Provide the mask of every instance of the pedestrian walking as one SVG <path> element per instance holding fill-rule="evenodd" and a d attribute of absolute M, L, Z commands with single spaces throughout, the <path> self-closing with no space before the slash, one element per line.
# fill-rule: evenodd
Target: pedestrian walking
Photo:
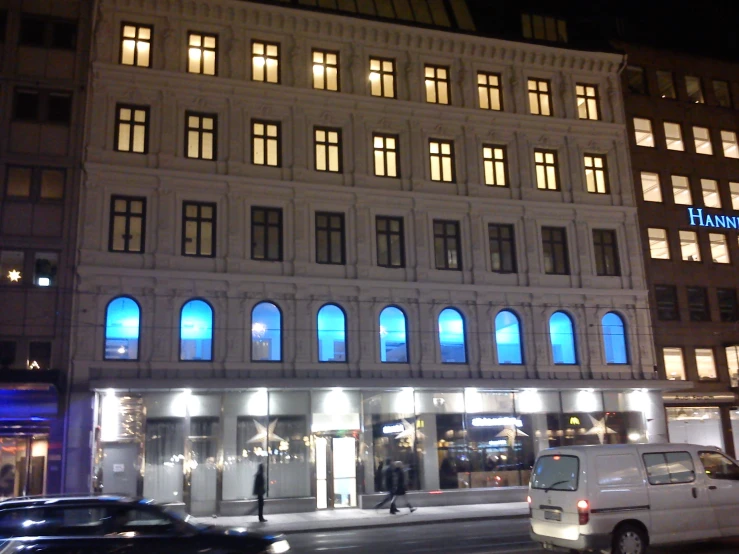
<path fill-rule="evenodd" d="M 264 472 L 264 464 L 260 463 L 255 476 L 253 490 L 253 495 L 257 496 L 258 506 L 258 514 L 260 523 L 268 521 L 263 517 L 264 499 L 266 491 Z"/>
<path fill-rule="evenodd" d="M 392 500 L 394 487 L 394 470 L 392 462 L 390 458 L 386 458 L 382 478 L 384 482 L 384 489 L 387 493 L 384 499 L 376 505 L 374 509 L 379 509 Z"/>
<path fill-rule="evenodd" d="M 394 484 L 395 485 L 394 492 L 391 503 L 390 513 L 395 513 L 399 512 L 396 506 L 396 502 L 399 497 L 402 497 L 410 511 L 412 513 L 417 509 L 412 506 L 406 496 L 406 483 L 405 470 L 402 462 L 396 461 L 394 471 L 393 469 L 395 475 Z"/>

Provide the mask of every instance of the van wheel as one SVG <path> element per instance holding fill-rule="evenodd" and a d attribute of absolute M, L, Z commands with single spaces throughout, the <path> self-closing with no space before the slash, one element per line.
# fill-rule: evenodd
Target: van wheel
<path fill-rule="evenodd" d="M 648 542 L 646 534 L 637 526 L 627 524 L 618 528 L 614 534 L 612 554 L 645 554 Z"/>

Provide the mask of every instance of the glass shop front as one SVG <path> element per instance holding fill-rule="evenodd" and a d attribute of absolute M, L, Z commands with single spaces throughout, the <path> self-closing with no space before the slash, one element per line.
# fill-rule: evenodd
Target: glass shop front
<path fill-rule="evenodd" d="M 405 388 L 392 390 L 315 389 L 309 390 L 262 389 L 220 392 L 183 390 L 168 392 L 134 392 L 100 391 L 97 398 L 93 484 L 95 490 L 140 495 L 180 506 L 196 515 L 220 514 L 224 505 L 252 499 L 254 477 L 260 463 L 265 465 L 269 499 L 314 499 L 316 510 L 359 506 L 358 496 L 385 490 L 383 467 L 389 462 L 403 462 L 410 491 L 526 486 L 536 454 L 542 448 L 564 445 L 646 442 L 645 397 L 660 394 L 646 391 L 554 391 L 436 390 Z"/>

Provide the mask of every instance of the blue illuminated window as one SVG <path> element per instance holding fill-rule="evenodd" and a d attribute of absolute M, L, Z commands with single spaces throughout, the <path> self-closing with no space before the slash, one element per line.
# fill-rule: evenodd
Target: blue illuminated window
<path fill-rule="evenodd" d="M 251 328 L 252 336 L 252 340 L 251 357 L 252 361 L 270 361 L 274 362 L 282 360 L 281 320 L 282 316 L 280 309 L 274 304 L 270 302 L 263 302 L 256 305 L 252 311 L 252 324 Z"/>
<path fill-rule="evenodd" d="M 466 351 L 464 320 L 461 314 L 456 309 L 450 308 L 446 308 L 440 314 L 438 319 L 439 333 L 439 339 L 442 363 L 467 363 Z"/>
<path fill-rule="evenodd" d="M 346 317 L 344 311 L 336 305 L 332 304 L 327 304 L 320 309 L 317 316 L 318 344 L 318 362 L 346 362 Z"/>
<path fill-rule="evenodd" d="M 202 300 L 191 300 L 183 306 L 180 319 L 180 359 L 184 361 L 212 361 L 213 316 L 213 309 L 208 303 Z"/>
<path fill-rule="evenodd" d="M 549 322 L 550 338 L 552 350 L 552 359 L 555 364 L 568 364 L 572 365 L 577 364 L 574 329 L 572 319 L 568 315 L 563 312 L 555 312 L 551 317 Z"/>
<path fill-rule="evenodd" d="M 520 322 L 516 314 L 508 310 L 503 310 L 496 315 L 495 322 L 495 340 L 497 351 L 498 364 L 523 364 L 521 331 Z"/>
<path fill-rule="evenodd" d="M 381 362 L 394 363 L 408 363 L 407 336 L 407 322 L 405 313 L 397 307 L 389 306 L 382 310 L 379 317 L 380 353 Z"/>
<path fill-rule="evenodd" d="M 136 301 L 129 297 L 120 296 L 110 301 L 106 310 L 105 337 L 105 343 L 104 360 L 137 360 L 139 351 L 138 347 L 140 334 L 140 307 Z"/>
<path fill-rule="evenodd" d="M 614 312 L 608 312 L 602 319 L 602 330 L 605 350 L 606 364 L 628 364 L 628 353 L 625 332 L 625 326 L 622 318 Z"/>

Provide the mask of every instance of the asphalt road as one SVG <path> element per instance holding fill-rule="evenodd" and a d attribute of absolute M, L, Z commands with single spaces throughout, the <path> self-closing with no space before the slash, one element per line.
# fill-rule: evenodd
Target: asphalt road
<path fill-rule="evenodd" d="M 484 554 L 551 554 L 551 552 L 540 549 L 529 540 L 527 519 L 509 519 L 427 524 L 339 531 L 327 531 L 287 534 L 294 554 L 397 554 L 445 553 Z M 712 543 L 692 544 L 683 546 L 648 550 L 650 554 L 737 554 L 739 550 L 739 540 Z"/>

